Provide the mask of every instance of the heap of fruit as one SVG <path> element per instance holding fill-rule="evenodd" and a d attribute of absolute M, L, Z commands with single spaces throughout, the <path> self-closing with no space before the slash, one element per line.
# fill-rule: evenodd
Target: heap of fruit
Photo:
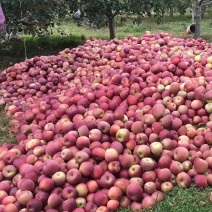
<path fill-rule="evenodd" d="M 12 131 L 16 134 L 17 145 L 5 144 L 0 147 L 0 210 L 5 212 L 25 211 L 34 212 L 43 211 L 52 212 L 56 211 L 91 212 L 115 211 L 119 208 L 130 207 L 132 211 L 155 207 L 175 185 L 185 188 L 193 184 L 197 187 L 206 187 L 212 185 L 212 44 L 208 43 L 202 39 L 188 39 L 174 38 L 171 34 L 163 33 L 156 34 L 145 34 L 140 37 L 129 36 L 120 40 L 114 39 L 109 41 L 95 39 L 87 40 L 84 45 L 71 49 L 66 49 L 55 56 L 37 56 L 8 68 L 0 74 L 0 104 L 4 106 L 7 115 L 13 118 L 10 123 Z"/>

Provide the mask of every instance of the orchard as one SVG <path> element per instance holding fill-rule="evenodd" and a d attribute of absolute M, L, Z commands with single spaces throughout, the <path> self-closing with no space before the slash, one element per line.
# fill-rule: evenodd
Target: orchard
<path fill-rule="evenodd" d="M 120 39 L 105 40 L 93 39 L 88 40 L 82 45 L 72 49 L 66 48 L 57 55 L 45 56 L 38 56 L 24 61 L 6 69 L 0 74 L 0 103 L 5 109 L 6 115 L 13 118 L 10 122 L 11 130 L 16 136 L 17 144 L 5 144 L 0 147 L 0 211 L 9 212 L 23 211 L 36 212 L 41 211 L 54 212 L 58 211 L 69 212 L 107 212 L 129 207 L 133 211 L 141 211 L 145 209 L 153 209 L 157 203 L 164 200 L 166 195 L 177 185 L 183 189 L 192 186 L 199 188 L 204 188 L 212 184 L 212 45 L 201 38 L 196 40 L 192 38 L 183 39 L 164 32 L 153 34 L 147 33 L 140 37 L 130 36 Z"/>

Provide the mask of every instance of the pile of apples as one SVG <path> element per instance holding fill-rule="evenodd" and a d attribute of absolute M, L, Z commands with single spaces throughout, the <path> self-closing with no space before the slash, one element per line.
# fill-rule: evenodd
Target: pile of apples
<path fill-rule="evenodd" d="M 24 61 L 6 69 L 0 74 L 0 105 L 4 106 L 7 116 L 13 117 L 10 123 L 12 133 L 16 134 L 17 144 L 6 143 L 0 147 L 0 211 L 9 212 L 23 211 L 34 212 L 42 211 L 53 212 L 59 211 L 68 212 L 102 212 L 115 211 L 119 208 L 131 207 L 131 211 L 141 211 L 148 208 L 154 208 L 158 202 L 164 200 L 166 193 L 170 192 L 174 186 L 186 188 L 192 185 L 205 188 L 212 185 L 212 45 L 201 38 L 196 40 L 192 38 L 184 39 L 174 37 L 170 34 L 162 32 L 155 34 L 147 33 L 140 37 L 131 36 L 121 39 L 114 39 L 109 41 L 95 39 L 87 40 L 85 44 L 72 49 L 67 48 L 55 56 L 38 56 Z"/>

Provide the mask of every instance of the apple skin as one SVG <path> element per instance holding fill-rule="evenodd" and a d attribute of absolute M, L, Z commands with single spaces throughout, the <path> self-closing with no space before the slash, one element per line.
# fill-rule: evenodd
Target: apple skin
<path fill-rule="evenodd" d="M 98 165 L 94 165 L 94 168 L 92 176 L 94 179 L 100 179 L 101 177 L 104 173 L 104 167 L 101 166 L 101 164 L 96 164 Z"/>
<path fill-rule="evenodd" d="M 188 159 L 189 154 L 188 149 L 187 149 L 184 147 L 176 147 L 178 148 L 174 149 L 173 156 L 176 161 L 182 162 Z"/>
<path fill-rule="evenodd" d="M 129 168 L 128 173 L 131 178 L 134 177 L 140 177 L 142 174 L 142 170 L 140 165 L 136 164 L 133 165 Z"/>
<path fill-rule="evenodd" d="M 18 157 L 17 156 L 15 152 L 10 152 L 12 151 L 8 152 L 10 151 L 7 152 L 4 154 L 3 155 L 1 158 L 1 159 L 4 163 L 6 165 L 12 165 L 14 160 Z"/>
<path fill-rule="evenodd" d="M 66 180 L 70 185 L 74 185 L 80 182 L 82 177 L 82 175 L 79 169 L 75 168 L 73 168 L 69 170 L 66 174 Z"/>
<path fill-rule="evenodd" d="M 29 199 L 29 203 L 28 201 L 26 207 L 29 212 L 34 212 L 43 210 L 42 209 L 42 204 L 41 200 L 34 198 L 30 200 Z"/>
<path fill-rule="evenodd" d="M 147 145 L 143 145 L 145 144 L 141 145 L 137 145 L 134 151 L 136 155 L 137 155 L 141 158 L 148 157 L 150 154 L 150 147 Z"/>
<path fill-rule="evenodd" d="M 131 167 L 134 163 L 134 159 L 135 160 L 133 155 L 129 154 L 124 154 L 122 155 L 123 154 L 119 155 L 119 160 L 121 167 L 125 169 L 126 168 L 127 169 Z"/>
<path fill-rule="evenodd" d="M 155 199 L 156 203 L 163 201 L 165 198 L 165 194 L 163 192 L 159 191 L 155 191 L 151 196 Z"/>
<path fill-rule="evenodd" d="M 120 173 L 121 167 L 120 162 L 118 161 L 112 161 L 108 163 L 108 171 L 112 173 L 112 174 L 116 174 Z"/>
<path fill-rule="evenodd" d="M 41 146 L 42 145 L 41 140 L 37 139 L 32 139 L 30 140 L 26 143 L 25 148 L 27 151 L 32 150 L 36 147 L 39 146 Z"/>
<path fill-rule="evenodd" d="M 87 183 L 80 183 L 76 185 L 75 188 L 77 192 L 77 196 L 80 197 L 85 197 L 88 193 L 88 188 L 86 184 Z"/>
<path fill-rule="evenodd" d="M 99 182 L 102 187 L 107 189 L 111 188 L 114 184 L 116 179 L 114 175 L 111 173 L 107 171 L 101 176 L 101 177 L 99 181 Z"/>
<path fill-rule="evenodd" d="M 141 186 L 137 183 L 131 183 L 127 186 L 126 193 L 127 196 L 130 200 L 135 201 L 141 201 L 143 196 L 143 190 Z"/>
<path fill-rule="evenodd" d="M 118 187 L 114 186 L 112 186 L 108 191 L 108 196 L 110 200 L 116 200 L 120 201 L 122 199 L 123 195 L 122 189 Z"/>
<path fill-rule="evenodd" d="M 212 167 L 212 156 L 210 156 L 206 157 L 205 161 L 206 160 L 208 164 L 208 168 L 211 169 Z"/>
<path fill-rule="evenodd" d="M 60 186 L 64 185 L 66 180 L 66 176 L 64 172 L 60 171 L 59 171 L 55 173 L 54 173 L 51 178 L 54 182 L 56 186 Z"/>
<path fill-rule="evenodd" d="M 192 163 L 191 161 L 187 160 L 182 162 L 183 169 L 186 173 L 187 172 L 191 169 L 192 169 L 193 164 Z"/>
<path fill-rule="evenodd" d="M 149 157 L 144 157 L 146 158 L 142 158 L 140 162 L 141 169 L 144 171 L 150 171 L 156 168 L 156 161 L 153 159 Z"/>
<path fill-rule="evenodd" d="M 109 210 L 110 211 L 117 211 L 119 207 L 120 204 L 118 200 L 114 200 L 112 199 L 107 202 L 107 207 Z"/>
<path fill-rule="evenodd" d="M 205 160 L 200 158 L 196 158 L 193 163 L 193 168 L 194 166 L 195 171 L 197 171 L 197 173 L 202 174 L 206 173 L 208 169 L 208 162 Z"/>
<path fill-rule="evenodd" d="M 142 212 L 142 203 L 141 202 L 133 201 L 130 206 L 130 210 L 133 212 L 140 211 Z"/>
<path fill-rule="evenodd" d="M 170 170 L 172 174 L 176 175 L 183 171 L 183 166 L 181 162 L 173 160 L 170 166 Z"/>
<path fill-rule="evenodd" d="M 104 159 L 105 157 L 105 149 L 101 147 L 94 147 L 91 152 L 91 154 L 92 158 L 93 158 L 98 161 L 100 161 Z"/>
<path fill-rule="evenodd" d="M 7 212 L 12 212 L 10 211 L 17 212 L 19 211 L 16 205 L 14 204 L 16 203 L 10 203 L 4 206 L 2 211 Z"/>
<path fill-rule="evenodd" d="M 158 163 L 158 167 L 161 168 L 170 168 L 170 166 L 172 162 L 172 158 L 168 155 L 164 154 L 166 155 L 163 155 L 159 158 Z"/>
<path fill-rule="evenodd" d="M 164 105 L 160 103 L 156 103 L 152 108 L 152 113 L 154 117 L 158 120 L 162 117 L 164 117 L 165 113 L 165 109 Z"/>
<path fill-rule="evenodd" d="M 156 204 L 156 200 L 151 196 L 147 196 L 143 198 L 142 203 L 142 208 L 145 209 L 151 209 L 155 208 Z"/>
<path fill-rule="evenodd" d="M 178 146 L 177 142 L 170 138 L 166 138 L 161 141 L 161 142 L 163 146 L 164 149 L 167 150 L 171 150 L 177 147 Z"/>
<path fill-rule="evenodd" d="M 176 182 L 179 187 L 184 188 L 188 188 L 191 184 L 191 177 L 186 172 L 183 172 L 179 173 L 176 177 Z"/>
<path fill-rule="evenodd" d="M 3 199 L 1 203 L 2 205 L 6 205 L 10 203 L 15 203 L 16 201 L 16 197 L 11 195 L 10 195 L 8 196 L 7 196 Z"/>
<path fill-rule="evenodd" d="M 89 161 L 84 161 L 86 162 L 81 163 L 79 169 L 80 173 L 81 171 L 82 176 L 83 176 L 87 177 L 92 175 L 94 168 L 94 167 L 93 163 Z"/>
<path fill-rule="evenodd" d="M 74 157 L 77 163 L 80 164 L 86 161 L 88 161 L 89 158 L 89 154 L 85 151 L 81 150 L 77 152 L 76 151 L 75 157 Z"/>
<path fill-rule="evenodd" d="M 44 191 L 48 191 L 48 192 L 52 190 L 53 189 L 55 185 L 54 186 L 54 182 L 51 178 L 45 177 L 44 177 L 40 180 L 39 184 L 39 188 L 43 190 Z"/>
<path fill-rule="evenodd" d="M 194 185 L 198 188 L 205 188 L 209 185 L 208 184 L 207 176 L 206 176 L 202 174 L 197 174 L 194 178 Z"/>
<path fill-rule="evenodd" d="M 35 187 L 35 184 L 32 180 L 24 178 L 22 179 L 18 182 L 18 189 L 22 190 L 22 191 L 26 190 L 33 191 Z"/>
<path fill-rule="evenodd" d="M 1 203 L 3 199 L 8 196 L 7 192 L 2 190 L 0 190 L 0 201 Z"/>
<path fill-rule="evenodd" d="M 99 186 L 96 180 L 90 180 L 86 182 L 86 183 L 88 190 L 89 193 L 93 193 L 97 192 L 97 191 L 99 187 Z"/>
<path fill-rule="evenodd" d="M 145 193 L 146 193 L 150 195 L 156 191 L 156 186 L 155 182 L 153 182 L 149 181 L 151 182 L 146 182 L 143 187 L 144 194 Z"/>
<path fill-rule="evenodd" d="M 172 174 L 170 170 L 171 169 L 165 168 L 161 168 L 163 169 L 159 169 L 157 173 L 157 175 L 158 179 L 162 182 L 169 181 L 171 180 Z"/>
<path fill-rule="evenodd" d="M 132 123 L 131 130 L 134 134 L 143 133 L 143 129 L 144 131 L 143 127 L 144 123 L 141 121 L 136 121 Z"/>
<path fill-rule="evenodd" d="M 130 182 L 128 179 L 123 178 L 119 178 L 115 180 L 117 181 L 114 182 L 114 186 L 120 188 L 124 194 L 126 191 L 126 189 Z"/>
<path fill-rule="evenodd" d="M 13 165 L 6 165 L 2 170 L 2 175 L 3 175 L 5 179 L 11 179 L 15 176 L 17 172 L 17 168 Z"/>
<path fill-rule="evenodd" d="M 151 182 L 149 181 L 155 182 L 155 181 L 157 177 L 157 175 L 155 171 L 147 171 L 142 174 L 142 178 L 144 182 Z"/>
<path fill-rule="evenodd" d="M 116 161 L 118 160 L 119 156 L 119 154 L 116 149 L 112 148 L 108 148 L 110 149 L 106 149 L 105 154 L 105 159 L 107 162 Z"/>
<path fill-rule="evenodd" d="M 152 143 L 151 142 L 150 147 L 151 153 L 157 156 L 161 154 L 163 150 L 163 145 L 159 142 L 156 141 Z"/>
<path fill-rule="evenodd" d="M 84 136 L 81 136 L 77 138 L 76 143 L 76 147 L 81 150 L 82 149 L 88 147 L 89 147 L 90 143 L 90 139 L 88 137 Z"/>
<path fill-rule="evenodd" d="M 77 204 L 75 199 L 73 198 L 69 198 L 71 199 L 67 199 L 63 201 L 62 206 L 63 211 L 67 211 L 70 212 L 77 208 Z"/>
<path fill-rule="evenodd" d="M 66 148 L 62 150 L 60 154 L 61 154 L 61 158 L 65 161 L 68 161 L 74 157 L 73 153 L 72 153 L 71 149 L 67 148 Z"/>
<path fill-rule="evenodd" d="M 99 191 L 95 193 L 93 197 L 93 201 L 98 207 L 102 206 L 106 206 L 108 201 L 108 197 L 106 193 L 101 191 Z"/>
<path fill-rule="evenodd" d="M 59 163 L 55 160 L 47 160 L 44 164 L 43 173 L 47 176 L 51 176 L 58 171 L 60 167 Z"/>
<path fill-rule="evenodd" d="M 120 128 L 116 133 L 116 138 L 119 142 L 124 143 L 128 141 L 129 139 L 130 134 L 129 130 L 124 128 Z"/>
<path fill-rule="evenodd" d="M 68 185 L 64 187 L 61 194 L 62 198 L 65 200 L 73 198 L 75 199 L 77 196 L 77 192 L 74 186 Z"/>
<path fill-rule="evenodd" d="M 63 201 L 62 197 L 59 195 L 55 193 L 52 193 L 48 198 L 47 205 L 51 208 L 57 209 L 58 208 L 62 205 Z"/>
<path fill-rule="evenodd" d="M 109 208 L 106 207 L 108 206 L 101 206 L 97 208 L 96 212 L 110 212 Z"/>
<path fill-rule="evenodd" d="M 169 181 L 167 181 L 162 183 L 161 184 L 161 191 L 165 193 L 168 193 L 172 191 L 173 187 L 173 183 Z"/>
<path fill-rule="evenodd" d="M 95 203 L 91 201 L 87 201 L 86 205 L 84 207 L 85 212 L 95 212 L 98 208 L 98 207 Z"/>
<path fill-rule="evenodd" d="M 190 150 L 189 153 L 188 160 L 192 163 L 193 163 L 195 159 L 199 157 L 198 153 L 196 153 L 198 152 L 194 150 Z"/>
<path fill-rule="evenodd" d="M 100 141 L 102 137 L 102 132 L 98 129 L 91 129 L 89 133 L 89 136 L 88 136 L 91 142 L 96 141 Z"/>
<path fill-rule="evenodd" d="M 26 205 L 32 198 L 33 200 L 33 193 L 30 191 L 26 190 L 18 192 L 19 190 L 16 192 L 16 196 L 17 202 L 21 204 L 22 205 Z"/>
<path fill-rule="evenodd" d="M 122 208 L 126 208 L 130 206 L 131 202 L 131 201 L 127 196 L 123 196 L 121 200 L 120 201 L 120 207 Z"/>

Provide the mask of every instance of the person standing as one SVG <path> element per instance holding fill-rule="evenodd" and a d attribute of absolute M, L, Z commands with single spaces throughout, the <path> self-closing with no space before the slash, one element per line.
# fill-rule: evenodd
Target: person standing
<path fill-rule="evenodd" d="M 6 35 L 6 29 L 5 24 L 6 20 L 3 12 L 1 4 L 0 5 L 0 43 L 4 42 Z"/>

